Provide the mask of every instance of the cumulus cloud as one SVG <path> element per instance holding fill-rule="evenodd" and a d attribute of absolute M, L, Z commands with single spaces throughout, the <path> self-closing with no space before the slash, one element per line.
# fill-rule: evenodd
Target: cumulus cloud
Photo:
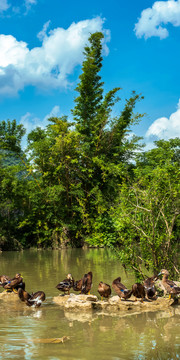
<path fill-rule="evenodd" d="M 146 133 L 146 138 L 149 138 L 154 137 L 157 139 L 163 139 L 167 140 L 171 138 L 180 137 L 180 99 L 176 111 L 170 115 L 169 120 L 167 117 L 163 117 L 159 118 L 153 122 Z"/>
<path fill-rule="evenodd" d="M 180 26 L 180 0 L 174 1 L 176 0 L 169 0 L 167 1 L 157 1 L 153 4 L 152 8 L 148 8 L 142 11 L 141 16 L 138 21 L 135 25 L 135 29 L 136 36 L 140 38 L 144 36 L 146 39 L 153 36 L 160 37 L 160 39 L 164 39 L 164 38 L 168 37 L 169 33 L 166 27 L 169 22 L 174 26 Z"/>
<path fill-rule="evenodd" d="M 8 0 L 1 0 L 0 3 L 0 13 L 1 13 L 7 10 L 10 6 L 10 3 L 9 5 Z"/>
<path fill-rule="evenodd" d="M 49 22 L 45 24 L 42 30 L 38 35 L 42 42 L 42 46 L 29 49 L 28 44 L 22 41 L 17 41 L 16 38 L 11 35 L 0 35 L 0 51 L 1 55 L 0 60 L 0 95 L 13 95 L 26 86 L 31 85 L 44 89 L 56 89 L 61 87 L 66 88 L 70 84 L 69 81 L 68 76 L 73 73 L 76 66 L 81 64 L 83 59 L 83 50 L 88 41 L 90 34 L 97 31 L 101 31 L 105 34 L 104 45 L 104 51 L 107 56 L 108 50 L 107 43 L 110 39 L 110 31 L 103 29 L 104 19 L 97 17 L 92 19 L 81 21 L 77 23 L 72 23 L 68 29 L 58 28 L 51 30 L 47 33 Z"/>

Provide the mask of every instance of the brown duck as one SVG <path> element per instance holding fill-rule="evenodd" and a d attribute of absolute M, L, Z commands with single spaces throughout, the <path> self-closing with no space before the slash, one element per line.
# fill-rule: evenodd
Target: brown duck
<path fill-rule="evenodd" d="M 8 282 L 9 280 L 10 282 L 10 277 L 6 275 L 1 275 L 0 278 L 0 286 L 3 286 L 3 284 Z"/>
<path fill-rule="evenodd" d="M 38 291 L 34 293 L 30 294 L 26 291 L 21 288 L 19 288 L 18 291 L 18 295 L 21 301 L 25 302 L 27 306 L 40 307 L 42 303 L 45 299 L 45 293 L 42 291 Z"/>
<path fill-rule="evenodd" d="M 14 278 L 11 279 L 6 281 L 2 284 L 3 288 L 7 291 L 13 291 L 13 292 L 17 293 L 19 287 L 25 288 L 25 283 L 23 281 L 23 276 L 22 278 L 21 274 L 17 273 Z"/>
<path fill-rule="evenodd" d="M 108 298 L 109 298 L 109 297 L 111 294 L 111 289 L 110 285 L 107 284 L 101 281 L 98 286 L 98 291 L 101 297 L 101 300 L 103 300 L 103 297 Z"/>
<path fill-rule="evenodd" d="M 74 285 L 74 280 L 71 274 L 69 274 L 65 277 L 67 278 L 65 279 L 59 283 L 56 287 L 58 290 L 64 292 L 64 296 L 67 292 L 69 296 L 70 292 L 70 290 Z"/>
<path fill-rule="evenodd" d="M 148 278 L 144 280 L 143 284 L 145 289 L 146 298 L 152 300 L 150 299 L 155 299 L 156 297 L 155 281 L 157 278 L 157 276 L 151 276 L 153 277 L 148 277 Z"/>
<path fill-rule="evenodd" d="M 158 276 L 162 274 L 163 275 L 162 280 L 162 284 L 164 288 L 169 294 L 169 298 L 171 298 L 172 295 L 180 294 L 180 287 L 177 286 L 173 281 L 168 279 L 169 275 L 169 274 L 168 270 L 164 269 L 162 269 L 158 275 Z"/>
<path fill-rule="evenodd" d="M 146 294 L 145 293 L 145 289 L 144 285 L 143 285 L 139 283 L 136 283 L 132 285 L 132 293 L 135 297 L 135 300 L 136 302 L 138 297 L 142 303 L 143 302 L 143 298 L 144 300 Z"/>
<path fill-rule="evenodd" d="M 82 294 L 88 294 L 89 296 L 92 285 L 92 276 L 93 276 L 91 271 L 89 272 L 83 276 L 82 281 L 81 295 Z"/>
<path fill-rule="evenodd" d="M 127 289 L 121 282 L 121 277 L 119 277 L 115 279 L 112 284 L 112 287 L 117 294 L 120 298 L 122 301 L 122 299 L 126 300 L 130 298 L 132 294 L 132 291 Z"/>
<path fill-rule="evenodd" d="M 81 292 L 82 288 L 82 285 L 83 279 L 81 279 L 76 281 L 75 281 L 73 286 L 73 290 L 76 291 Z"/>

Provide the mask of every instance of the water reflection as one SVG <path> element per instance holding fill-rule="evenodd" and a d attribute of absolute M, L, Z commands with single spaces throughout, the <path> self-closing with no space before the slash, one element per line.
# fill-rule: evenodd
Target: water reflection
<path fill-rule="evenodd" d="M 136 360 L 143 359 L 179 359 L 180 350 L 179 346 L 180 342 L 180 310 L 178 306 L 172 307 L 165 311 L 139 313 L 125 312 L 120 311 L 112 316 L 105 314 L 101 315 L 97 312 L 83 312 L 75 313 L 61 309 L 56 305 L 52 303 L 52 297 L 59 295 L 55 285 L 70 271 L 77 280 L 84 273 L 93 270 L 93 293 L 97 295 L 97 285 L 100 279 L 110 283 L 119 275 L 128 288 L 135 280 L 131 273 L 127 277 L 118 261 L 113 259 L 112 253 L 103 249 L 97 250 L 92 249 L 85 251 L 77 248 L 65 251 L 26 251 L 19 253 L 13 252 L 0 254 L 1 268 L 0 272 L 12 276 L 17 272 L 22 272 L 28 292 L 40 290 L 45 291 L 47 299 L 40 309 L 29 308 L 17 299 L 13 301 L 7 301 L 0 299 L 0 359 L 11 359 L 28 360 L 35 359 L 88 360 L 95 359 L 100 360 L 131 359 Z M 33 343 L 33 339 L 57 338 L 68 335 L 71 339 L 63 344 L 43 344 Z"/>

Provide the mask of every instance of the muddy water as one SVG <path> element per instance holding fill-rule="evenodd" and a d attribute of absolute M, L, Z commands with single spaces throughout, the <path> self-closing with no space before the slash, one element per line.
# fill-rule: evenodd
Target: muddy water
<path fill-rule="evenodd" d="M 112 317 L 98 314 L 65 312 L 52 302 L 52 297 L 60 294 L 55 287 L 60 280 L 64 279 L 66 274 L 71 272 L 74 278 L 78 279 L 85 273 L 91 270 L 93 274 L 93 284 L 92 293 L 97 295 L 97 284 L 102 280 L 110 284 L 115 277 L 121 276 L 124 284 L 129 288 L 134 281 L 133 274 L 126 275 L 118 261 L 114 259 L 112 253 L 104 249 L 91 249 L 87 250 L 77 249 L 70 249 L 63 251 L 43 251 L 5 252 L 0 254 L 0 273 L 12 276 L 18 272 L 22 273 L 26 284 L 26 288 L 28 292 L 43 290 L 46 294 L 46 300 L 39 309 L 29 308 L 15 297 L 8 301 L 0 299 L 0 359 L 39 360 L 43 359 L 56 360 L 116 360 L 131 359 L 135 360 L 154 359 L 180 359 L 180 310 L 178 306 L 172 307 L 165 311 L 151 312 L 133 314 L 119 313 Z M 67 335 L 70 339 L 62 343 L 45 343 L 43 339 L 60 338 Z"/>

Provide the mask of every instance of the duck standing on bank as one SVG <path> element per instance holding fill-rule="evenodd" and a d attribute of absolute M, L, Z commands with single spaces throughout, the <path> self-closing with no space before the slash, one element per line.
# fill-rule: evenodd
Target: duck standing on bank
<path fill-rule="evenodd" d="M 135 297 L 135 300 L 136 302 L 138 297 L 142 303 L 143 302 L 143 298 L 144 300 L 146 294 L 145 293 L 145 289 L 144 285 L 143 285 L 139 283 L 136 283 L 132 285 L 132 293 Z"/>
<path fill-rule="evenodd" d="M 76 281 L 75 281 L 73 286 L 73 290 L 76 291 L 80 292 L 81 294 L 82 286 L 83 279 L 81 279 Z"/>
<path fill-rule="evenodd" d="M 17 273 L 14 278 L 11 279 L 6 281 L 2 284 L 3 288 L 7 291 L 12 291 L 16 293 L 18 292 L 18 288 L 22 288 L 21 287 L 25 289 L 25 283 L 23 281 L 23 276 L 22 278 L 21 274 Z"/>
<path fill-rule="evenodd" d="M 121 277 L 119 277 L 115 279 L 112 284 L 112 287 L 117 294 L 120 298 L 122 301 L 122 299 L 126 300 L 130 298 L 132 294 L 132 291 L 127 289 L 121 282 Z"/>
<path fill-rule="evenodd" d="M 151 300 L 156 298 L 155 279 L 156 281 L 157 277 L 158 276 L 151 276 L 153 277 L 148 277 L 148 278 L 144 280 L 144 286 L 145 290 L 146 298 Z"/>
<path fill-rule="evenodd" d="M 10 281 L 10 277 L 6 275 L 1 275 L 0 278 L 0 286 L 4 286 L 2 285 L 6 283 L 9 281 Z"/>
<path fill-rule="evenodd" d="M 161 282 L 164 289 L 165 289 L 164 293 L 165 295 L 165 292 L 169 293 L 169 297 L 171 300 L 171 296 L 174 295 L 180 294 L 180 287 L 177 286 L 173 281 L 168 279 L 169 275 L 169 274 L 168 270 L 164 269 L 162 269 L 158 275 L 158 276 L 163 275 L 162 280 Z"/>
<path fill-rule="evenodd" d="M 101 297 L 101 300 L 103 300 L 103 296 L 104 297 L 108 299 L 111 294 L 111 289 L 110 285 L 107 284 L 101 281 L 98 286 L 98 291 Z"/>
<path fill-rule="evenodd" d="M 81 295 L 82 294 L 86 294 L 90 295 L 90 291 L 92 286 L 92 276 L 93 276 L 91 271 L 89 272 L 83 276 L 82 283 Z"/>
<path fill-rule="evenodd" d="M 67 278 L 65 279 L 59 283 L 56 287 L 58 290 L 64 292 L 64 296 L 67 292 L 69 296 L 70 292 L 70 290 L 74 285 L 74 280 L 71 274 L 69 274 L 65 277 Z"/>

